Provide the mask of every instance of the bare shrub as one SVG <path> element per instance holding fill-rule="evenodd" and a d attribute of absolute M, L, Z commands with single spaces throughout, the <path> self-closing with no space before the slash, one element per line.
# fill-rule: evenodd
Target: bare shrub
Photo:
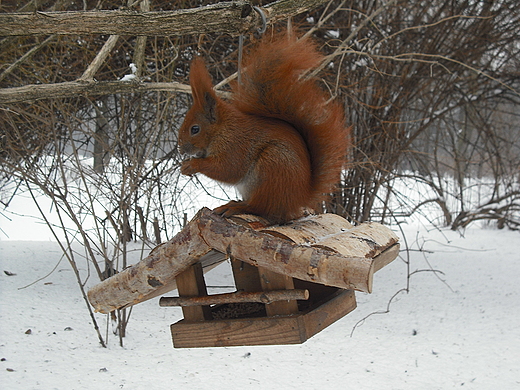
<path fill-rule="evenodd" d="M 338 190 L 325 208 L 359 222 L 376 219 L 386 223 L 422 212 L 432 223 L 460 228 L 480 219 L 495 220 L 498 227 L 519 228 L 519 137 L 517 132 L 519 93 L 519 56 L 518 34 L 520 23 L 516 0 L 476 1 L 410 1 L 332 1 L 317 10 L 294 17 L 292 23 L 302 33 L 312 34 L 329 56 L 315 73 L 332 97 L 344 101 L 348 124 L 353 127 L 349 164 Z M 15 195 L 29 194 L 37 204 L 41 193 L 53 202 L 51 211 L 40 207 L 41 216 L 55 234 L 76 273 L 82 292 L 93 276 L 101 280 L 145 256 L 150 248 L 173 235 L 198 205 L 192 191 L 201 184 L 180 177 L 178 170 L 180 158 L 176 151 L 176 130 L 191 100 L 186 94 L 157 91 L 98 95 L 17 103 L 0 106 L 0 196 L 5 207 Z M 175 37 L 88 36 L 0 37 L 0 87 L 3 91 L 18 86 L 61 83 L 79 80 L 116 81 L 128 74 L 136 82 L 187 82 L 189 62 L 197 52 L 204 55 L 216 82 L 225 79 L 237 71 L 238 39 L 222 34 Z M 114 9 L 122 5 L 119 1 L 52 2 L 27 2 L 19 6 L 1 4 L 0 12 L 19 12 Z M 200 6 L 198 1 L 143 1 L 126 4 L 133 9 L 168 10 Z M 121 344 L 130 312 L 116 312 L 117 328 Z M 98 66 L 93 66 L 95 57 L 107 50 Z M 105 340 L 91 313 L 101 344 Z M 81 242 L 82 253 L 74 249 L 74 242 Z"/>

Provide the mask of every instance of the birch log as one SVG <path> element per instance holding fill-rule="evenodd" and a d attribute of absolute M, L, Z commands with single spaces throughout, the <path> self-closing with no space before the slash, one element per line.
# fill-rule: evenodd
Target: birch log
<path fill-rule="evenodd" d="M 200 260 L 204 256 L 210 253 L 211 249 L 203 240 L 199 233 L 197 224 L 198 216 L 196 216 L 186 227 L 171 240 L 156 247 L 145 259 L 102 282 L 88 291 L 88 299 L 97 312 L 108 313 L 114 310 L 144 301 L 172 290 L 176 288 L 175 277 L 189 266 Z"/>
<path fill-rule="evenodd" d="M 255 231 L 236 224 L 226 223 L 224 218 L 212 213 L 200 213 L 200 219 L 201 233 L 206 243 L 218 251 L 226 253 L 235 258 L 254 265 L 266 268 L 273 272 L 304 280 L 341 288 L 370 292 L 373 271 L 371 259 L 362 256 L 346 257 L 330 250 L 295 244 L 289 240 L 271 235 L 261 231 Z"/>
<path fill-rule="evenodd" d="M 89 291 L 89 299 L 96 310 L 105 313 L 143 301 L 175 289 L 175 276 L 196 262 L 201 261 L 204 267 L 220 262 L 229 256 L 282 275 L 339 288 L 371 292 L 373 273 L 393 260 L 398 254 L 397 236 L 389 229 L 379 224 L 369 223 L 353 227 L 338 215 L 328 214 L 303 218 L 288 225 L 265 228 L 259 219 L 245 216 L 240 224 L 224 218 L 204 208 L 171 240 L 155 248 L 146 259 L 97 285 Z"/>

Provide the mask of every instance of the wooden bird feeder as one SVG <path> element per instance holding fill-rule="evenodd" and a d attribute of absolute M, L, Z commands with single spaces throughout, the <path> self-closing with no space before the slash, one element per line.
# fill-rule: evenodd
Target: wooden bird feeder
<path fill-rule="evenodd" d="M 157 247 L 143 260 L 93 287 L 88 294 L 90 302 L 98 312 L 106 313 L 135 304 L 177 289 L 180 297 L 161 297 L 160 306 L 182 306 L 184 319 L 170 326 L 175 348 L 253 345 L 294 344 L 302 343 L 356 308 L 355 291 L 372 292 L 373 274 L 395 259 L 399 251 L 398 238 L 389 228 L 377 223 L 364 223 L 355 227 L 338 215 L 326 214 L 305 217 L 282 226 L 268 226 L 265 220 L 255 216 L 243 215 L 226 219 L 204 208 L 173 239 Z M 212 295 L 207 294 L 204 273 L 230 258 L 237 292 Z"/>

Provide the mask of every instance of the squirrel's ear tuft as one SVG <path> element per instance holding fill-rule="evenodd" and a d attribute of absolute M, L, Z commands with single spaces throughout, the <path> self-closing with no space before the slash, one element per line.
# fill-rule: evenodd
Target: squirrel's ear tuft
<path fill-rule="evenodd" d="M 211 95 L 212 99 L 210 100 L 216 101 L 216 95 L 213 88 L 211 77 L 205 65 L 204 60 L 200 57 L 196 57 L 193 61 L 191 65 L 190 72 L 190 83 L 195 103 L 204 108 L 208 102 L 207 95 Z"/>

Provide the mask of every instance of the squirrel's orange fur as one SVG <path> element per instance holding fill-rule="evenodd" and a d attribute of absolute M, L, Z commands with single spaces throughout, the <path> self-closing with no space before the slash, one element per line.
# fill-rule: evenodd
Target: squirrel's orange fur
<path fill-rule="evenodd" d="M 348 134 L 341 105 L 335 102 L 328 102 L 328 96 L 313 79 L 299 78 L 304 72 L 318 65 L 323 57 L 308 39 L 296 40 L 285 33 L 273 39 L 264 38 L 245 60 L 243 67 L 242 81 L 233 85 L 233 98 L 229 103 L 217 97 L 212 87 L 212 81 L 202 59 L 198 58 L 193 61 L 190 72 L 190 80 L 194 101 L 179 131 L 180 151 L 192 157 L 183 163 L 181 170 L 182 174 L 191 175 L 199 172 L 215 180 L 234 185 L 238 188 L 243 198 L 242 202 L 231 202 L 214 210 L 225 216 L 243 213 L 260 215 L 274 223 L 282 223 L 302 216 L 304 207 L 314 208 L 339 180 L 348 144 Z"/>

